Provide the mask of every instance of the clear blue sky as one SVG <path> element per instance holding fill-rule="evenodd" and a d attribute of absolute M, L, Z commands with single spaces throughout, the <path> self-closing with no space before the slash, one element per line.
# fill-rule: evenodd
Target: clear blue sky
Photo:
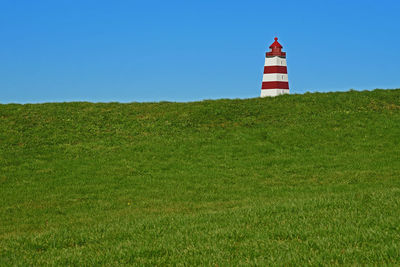
<path fill-rule="evenodd" d="M 223 0 L 183 1 L 125 0 L 114 1 L 88 0 L 0 0 L 0 103 L 18 102 L 16 103 L 66 101 L 124 102 L 139 101 L 186 101 L 221 98 L 246 98 L 259 96 L 264 62 L 265 52 L 276 35 L 287 53 L 290 89 L 292 93 L 302 93 L 308 91 L 332 91 L 353 89 L 400 88 L 400 1 L 393 0 L 303 1 L 229 1 Z"/>

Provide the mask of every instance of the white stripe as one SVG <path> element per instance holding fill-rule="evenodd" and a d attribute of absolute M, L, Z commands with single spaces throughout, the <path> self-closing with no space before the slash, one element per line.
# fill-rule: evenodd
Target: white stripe
<path fill-rule="evenodd" d="M 261 91 L 261 97 L 268 97 L 268 96 L 272 97 L 284 94 L 290 94 L 289 89 L 264 89 L 262 90 Z"/>
<path fill-rule="evenodd" d="M 288 82 L 288 75 L 286 74 L 270 73 L 266 74 L 263 74 L 263 82 L 275 81 L 279 81 Z"/>
<path fill-rule="evenodd" d="M 266 56 L 265 62 L 265 66 L 287 66 L 287 64 L 286 59 L 282 58 L 275 56 L 277 57 L 271 57 L 273 58 L 267 57 Z"/>

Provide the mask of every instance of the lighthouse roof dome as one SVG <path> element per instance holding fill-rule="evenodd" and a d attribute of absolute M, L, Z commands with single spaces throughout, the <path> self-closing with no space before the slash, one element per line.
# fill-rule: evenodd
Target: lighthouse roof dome
<path fill-rule="evenodd" d="M 283 46 L 278 42 L 278 38 L 276 37 L 273 39 L 275 40 L 271 45 L 269 48 L 270 48 L 270 51 L 266 53 L 266 57 L 271 57 L 278 56 L 284 58 L 286 57 L 286 53 L 282 51 Z"/>
<path fill-rule="evenodd" d="M 271 44 L 269 48 L 271 48 L 271 49 L 275 47 L 279 48 L 283 48 L 283 46 L 277 41 L 278 39 L 276 36 L 274 39 L 275 41 Z"/>

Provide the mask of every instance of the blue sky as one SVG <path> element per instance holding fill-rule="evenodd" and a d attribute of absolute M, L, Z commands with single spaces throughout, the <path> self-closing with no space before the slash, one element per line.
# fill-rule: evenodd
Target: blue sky
<path fill-rule="evenodd" d="M 276 35 L 287 53 L 288 70 L 291 93 L 303 93 L 307 91 L 334 91 L 351 89 L 400 88 L 400 2 L 395 0 L 333 1 L 230 1 L 220 0 L 187 1 L 123 0 L 118 1 L 84 0 L 18 0 L 0 0 L 0 103 L 22 103 L 76 101 L 110 102 L 155 101 L 187 101 L 222 98 L 247 98 L 259 96 L 263 69 L 265 53 Z"/>

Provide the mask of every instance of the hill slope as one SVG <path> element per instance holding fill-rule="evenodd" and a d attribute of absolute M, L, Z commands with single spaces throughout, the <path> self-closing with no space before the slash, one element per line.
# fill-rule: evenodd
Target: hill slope
<path fill-rule="evenodd" d="M 18 264 L 152 264 L 227 265 L 252 264 L 389 263 L 400 264 L 400 90 L 377 90 L 370 92 L 357 92 L 292 95 L 261 99 L 207 101 L 190 103 L 134 103 L 130 104 L 56 103 L 24 105 L 0 105 L 0 262 L 5 265 Z"/>

